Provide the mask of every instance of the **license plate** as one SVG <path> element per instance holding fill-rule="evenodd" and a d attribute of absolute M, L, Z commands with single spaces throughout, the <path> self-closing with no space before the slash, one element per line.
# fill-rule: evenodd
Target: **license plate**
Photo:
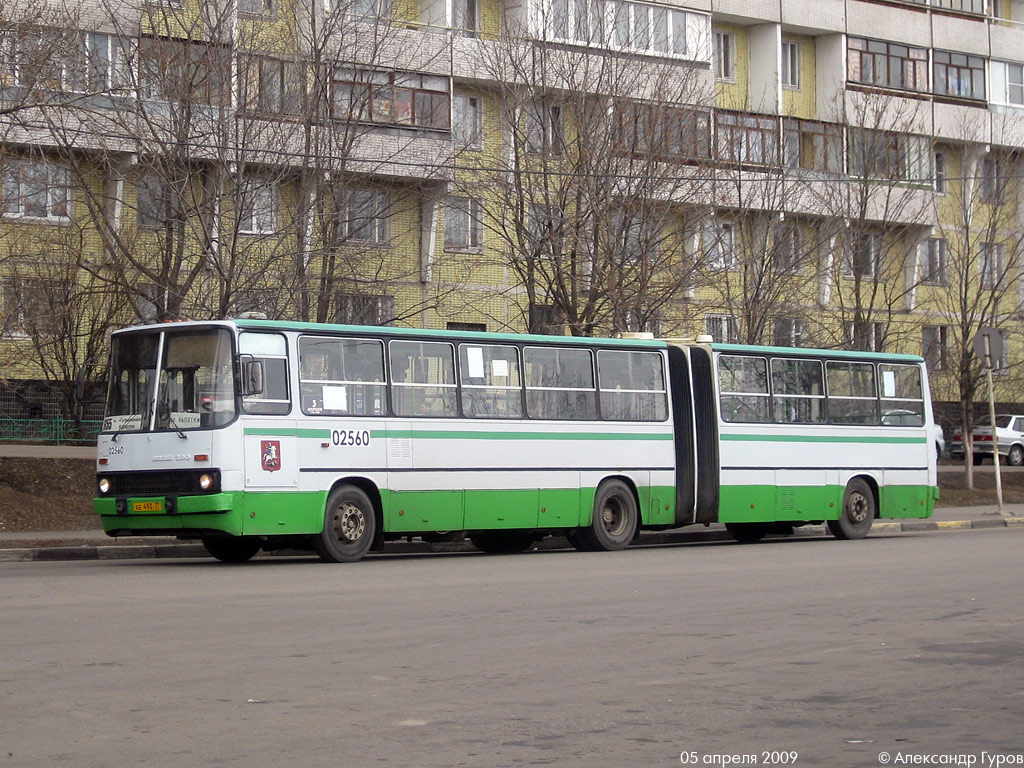
<path fill-rule="evenodd" d="M 132 507 L 133 512 L 163 512 L 163 502 L 155 501 L 146 501 L 144 502 L 133 502 Z"/>

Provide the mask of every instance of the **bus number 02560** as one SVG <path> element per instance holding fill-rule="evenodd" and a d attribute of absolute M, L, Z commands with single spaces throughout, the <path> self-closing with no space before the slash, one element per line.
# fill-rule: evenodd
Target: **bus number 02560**
<path fill-rule="evenodd" d="M 368 446 L 370 442 L 370 433 L 366 430 L 332 430 L 332 443 L 336 446 Z"/>

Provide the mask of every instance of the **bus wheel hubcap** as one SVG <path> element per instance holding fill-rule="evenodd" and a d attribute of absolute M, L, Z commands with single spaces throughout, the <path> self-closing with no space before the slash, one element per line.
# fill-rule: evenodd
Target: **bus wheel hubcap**
<path fill-rule="evenodd" d="M 867 517 L 867 500 L 861 493 L 852 493 L 848 502 L 849 519 L 855 523 L 862 523 Z"/>
<path fill-rule="evenodd" d="M 619 533 L 624 523 L 624 517 L 620 505 L 614 500 L 609 500 L 604 506 L 602 512 L 602 521 L 607 532 L 614 535 Z"/>
<path fill-rule="evenodd" d="M 365 520 L 362 511 L 354 504 L 346 502 L 340 505 L 334 514 L 334 529 L 338 540 L 343 543 L 352 543 L 358 541 L 365 529 Z"/>

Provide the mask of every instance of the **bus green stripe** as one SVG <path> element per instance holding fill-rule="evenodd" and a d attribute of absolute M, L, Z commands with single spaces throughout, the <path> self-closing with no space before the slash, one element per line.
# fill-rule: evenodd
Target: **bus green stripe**
<path fill-rule="evenodd" d="M 531 432 L 509 431 L 433 430 L 370 429 L 371 437 L 380 438 L 458 439 L 495 440 L 559 440 L 626 441 L 670 441 L 674 438 L 670 432 L 648 433 L 582 432 Z M 331 430 L 284 428 L 245 428 L 245 436 L 287 436 L 326 439 L 331 439 Z"/>
<path fill-rule="evenodd" d="M 856 443 L 879 444 L 922 444 L 928 442 L 926 437 L 837 436 L 833 435 L 771 435 L 749 434 L 723 434 L 719 437 L 722 441 L 743 442 L 784 442 L 807 443 Z"/>

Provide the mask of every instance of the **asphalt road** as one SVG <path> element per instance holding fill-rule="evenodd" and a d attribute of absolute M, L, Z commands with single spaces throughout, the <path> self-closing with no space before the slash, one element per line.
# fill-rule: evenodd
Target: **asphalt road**
<path fill-rule="evenodd" d="M 782 540 L 747 546 L 726 543 L 638 549 L 617 553 L 537 552 L 514 556 L 447 555 L 371 557 L 360 564 L 333 566 L 310 560 L 261 559 L 242 567 L 185 560 L 0 563 L 0 766 L 266 766 L 296 768 L 367 766 L 673 766 L 691 751 L 701 765 L 725 763 L 721 755 L 754 755 L 765 766 L 765 751 L 797 752 L 795 766 L 877 767 L 879 755 L 1024 754 L 1024 529 L 903 534 L 850 543 L 824 539 Z"/>

